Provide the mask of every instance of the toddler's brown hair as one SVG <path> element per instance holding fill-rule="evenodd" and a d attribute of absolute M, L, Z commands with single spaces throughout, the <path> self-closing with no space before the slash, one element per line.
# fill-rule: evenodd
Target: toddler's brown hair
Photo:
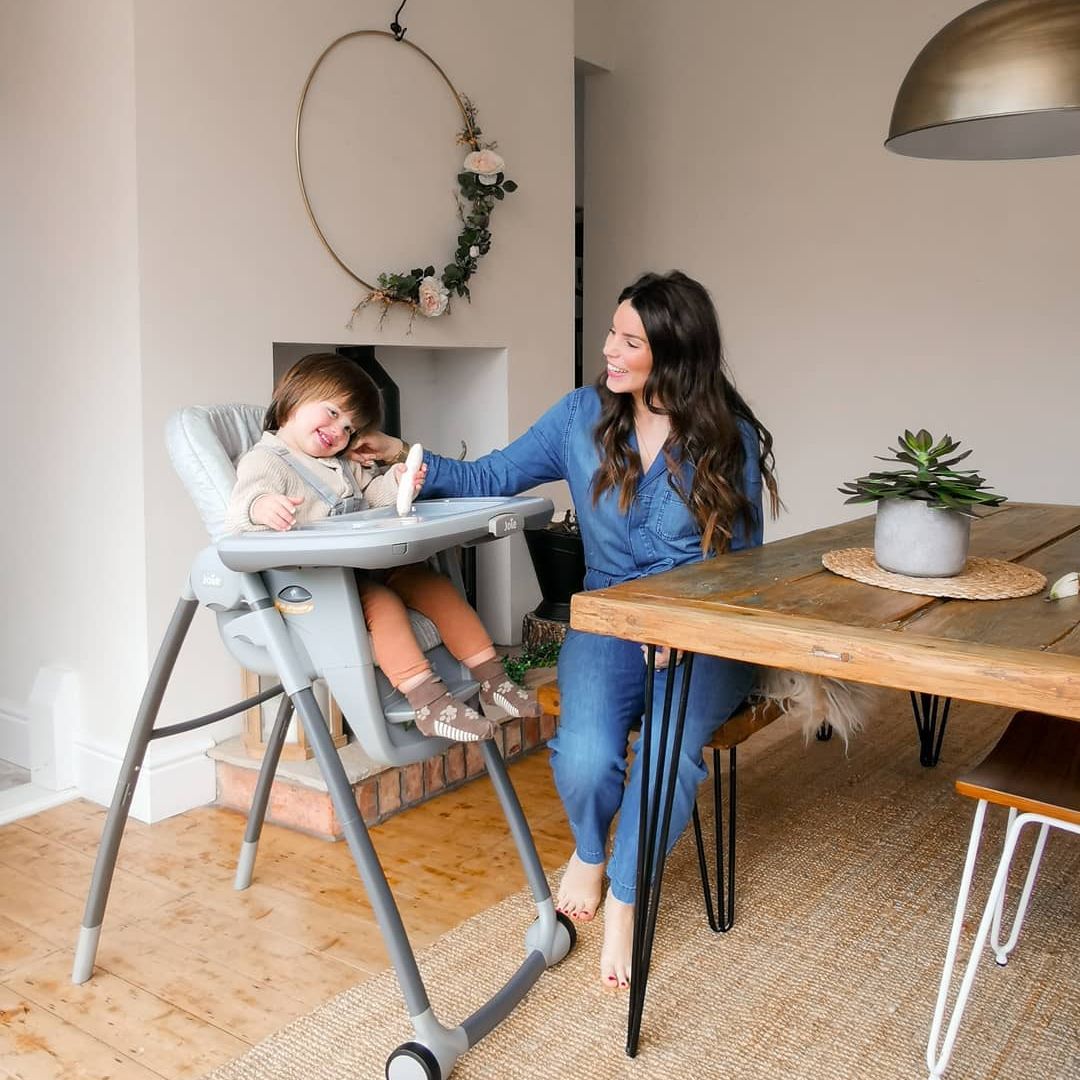
<path fill-rule="evenodd" d="M 377 386 L 367 373 L 354 361 L 337 353 L 318 353 L 305 356 L 289 369 L 277 385 L 264 419 L 263 431 L 273 432 L 279 429 L 298 406 L 309 400 L 333 400 L 352 417 L 355 428 L 350 445 L 363 435 L 379 427 L 382 421 L 382 402 Z"/>

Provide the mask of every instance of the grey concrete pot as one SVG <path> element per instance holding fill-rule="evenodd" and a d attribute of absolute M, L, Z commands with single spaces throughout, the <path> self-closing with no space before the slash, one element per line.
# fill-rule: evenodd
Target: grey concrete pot
<path fill-rule="evenodd" d="M 883 499 L 878 501 L 875 528 L 875 562 L 884 569 L 894 573 L 920 577 L 948 577 L 960 574 L 966 562 L 970 538 L 970 518 L 953 510 L 931 508 L 924 501 L 905 499 Z"/>

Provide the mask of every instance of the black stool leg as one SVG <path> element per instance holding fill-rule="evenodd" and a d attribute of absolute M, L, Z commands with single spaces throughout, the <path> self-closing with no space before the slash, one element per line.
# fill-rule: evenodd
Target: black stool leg
<path fill-rule="evenodd" d="M 727 839 L 727 877 L 725 898 L 724 869 L 725 865 L 722 784 L 720 768 L 720 750 L 713 749 L 713 774 L 715 821 L 715 857 L 716 891 L 715 908 L 711 891 L 698 807 L 696 801 L 693 810 L 693 822 L 707 918 L 710 928 L 715 932 L 727 932 L 733 926 L 735 899 L 736 784 L 736 747 L 729 747 L 729 793 Z"/>

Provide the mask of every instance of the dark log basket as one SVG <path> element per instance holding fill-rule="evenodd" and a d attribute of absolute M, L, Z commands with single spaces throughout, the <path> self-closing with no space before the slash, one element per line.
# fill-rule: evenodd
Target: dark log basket
<path fill-rule="evenodd" d="M 541 529 L 525 531 L 526 541 L 543 599 L 532 613 L 539 619 L 568 623 L 570 616 L 570 600 L 572 595 L 584 589 L 585 564 L 582 539 L 579 532 L 571 528 L 564 522 Z"/>

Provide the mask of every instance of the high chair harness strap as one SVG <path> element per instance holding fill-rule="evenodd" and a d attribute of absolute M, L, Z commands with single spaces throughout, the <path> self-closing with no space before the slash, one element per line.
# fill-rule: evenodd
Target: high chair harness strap
<path fill-rule="evenodd" d="M 304 465 L 284 446 L 267 446 L 266 448 L 279 456 L 329 507 L 329 517 L 360 511 L 366 507 L 366 502 L 357 485 L 351 469 L 344 460 L 339 459 L 343 477 L 350 488 L 350 494 L 341 496 L 327 485 L 308 468 Z"/>

